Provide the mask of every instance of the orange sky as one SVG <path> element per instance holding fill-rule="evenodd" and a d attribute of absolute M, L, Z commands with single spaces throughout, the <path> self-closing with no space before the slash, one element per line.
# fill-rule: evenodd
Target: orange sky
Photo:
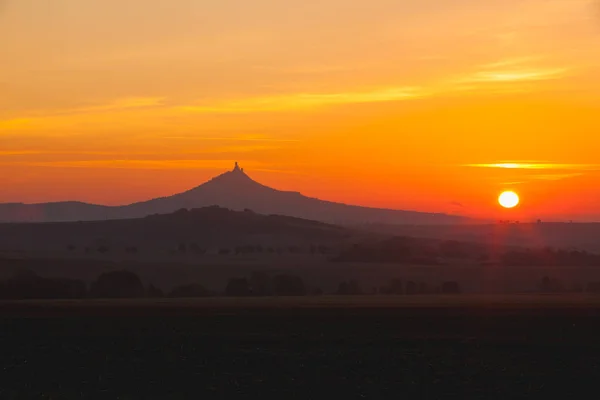
<path fill-rule="evenodd" d="M 171 194 L 194 186 L 240 162 L 252 177 L 271 186 L 329 200 L 368 205 L 514 219 L 541 218 L 600 218 L 600 7 L 590 0 L 368 0 L 309 0 L 293 3 L 276 0 L 125 0 L 0 0 L 0 202 L 78 200 L 108 204 L 121 204 Z M 511 212 L 500 210 L 495 199 L 503 189 L 513 189 L 522 196 L 522 206 Z"/>

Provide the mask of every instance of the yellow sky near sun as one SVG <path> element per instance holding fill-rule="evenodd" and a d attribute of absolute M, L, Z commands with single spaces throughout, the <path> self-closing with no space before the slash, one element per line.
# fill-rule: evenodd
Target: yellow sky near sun
<path fill-rule="evenodd" d="M 373 0 L 367 1 L 309 0 L 292 4 L 275 0 L 171 0 L 5 0 L 0 8 L 0 201 L 42 201 L 72 199 L 119 204 L 172 193 L 194 186 L 238 161 L 263 183 L 331 200 L 379 206 L 496 216 L 495 201 L 498 192 L 509 186 L 523 192 L 523 213 L 548 215 L 594 213 L 593 206 L 578 199 L 600 199 L 590 188 L 600 182 L 595 163 L 600 145 L 599 124 L 600 76 L 600 13 L 595 2 L 586 0 L 421 0 Z M 502 168 L 504 162 L 520 168 Z"/>

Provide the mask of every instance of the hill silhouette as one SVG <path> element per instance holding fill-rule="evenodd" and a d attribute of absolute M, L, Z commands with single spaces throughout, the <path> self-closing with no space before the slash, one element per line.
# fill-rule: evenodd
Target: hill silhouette
<path fill-rule="evenodd" d="M 213 253 L 226 248 L 228 252 L 247 253 L 247 246 L 261 246 L 260 253 L 283 247 L 288 251 L 290 246 L 304 246 L 337 243 L 359 234 L 357 231 L 324 223 L 285 216 L 256 214 L 250 211 L 234 211 L 216 206 L 190 210 L 184 209 L 170 214 L 157 214 L 137 219 L 77 222 L 33 223 L 12 223 L 0 224 L 0 252 L 15 252 L 26 255 L 44 254 L 52 256 L 78 255 L 114 257 L 120 258 L 129 255 L 138 257 L 138 253 L 146 257 L 171 252 L 179 254 L 202 254 L 208 251 Z"/>
<path fill-rule="evenodd" d="M 0 204 L 0 222 L 44 222 L 87 221 L 140 218 L 154 214 L 168 214 L 180 209 L 200 208 L 215 205 L 238 211 L 249 209 L 261 214 L 277 214 L 336 224 L 382 223 L 426 225 L 431 224 L 456 224 L 468 222 L 468 218 L 444 214 L 363 207 L 331 202 L 305 196 L 297 192 L 282 191 L 271 188 L 254 181 L 236 164 L 234 169 L 224 173 L 199 186 L 182 193 L 123 206 L 106 206 L 76 202 L 67 202 L 32 204 L 13 203 L 9 204 Z"/>

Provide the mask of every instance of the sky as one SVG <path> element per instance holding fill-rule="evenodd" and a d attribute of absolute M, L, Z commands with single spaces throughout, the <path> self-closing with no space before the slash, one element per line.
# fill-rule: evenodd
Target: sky
<path fill-rule="evenodd" d="M 600 220 L 600 4 L 591 0 L 307 0 L 295 2 L 263 0 L 0 0 L 0 202 L 38 202 L 72 200 L 118 205 L 181 192 L 231 168 L 236 160 L 255 180 L 278 189 L 299 191 L 308 196 L 360 205 L 511 219 L 553 219 Z M 498 193 L 511 189 L 520 194 L 522 203 L 516 210 L 502 210 L 497 203 Z"/>

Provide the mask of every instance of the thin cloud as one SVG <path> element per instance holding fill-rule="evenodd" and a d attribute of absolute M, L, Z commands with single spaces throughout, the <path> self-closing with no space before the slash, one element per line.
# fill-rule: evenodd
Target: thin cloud
<path fill-rule="evenodd" d="M 546 174 L 532 175 L 530 178 L 538 180 L 548 180 L 553 181 L 567 179 L 585 175 L 583 174 L 585 173 L 566 173 L 564 174 L 558 173 L 554 174 Z"/>
<path fill-rule="evenodd" d="M 52 115 L 80 114 L 97 113 L 133 109 L 155 107 L 164 105 L 165 97 L 126 97 L 124 98 L 119 98 L 105 104 L 101 104 L 87 107 L 81 107 L 58 111 Z"/>
<path fill-rule="evenodd" d="M 238 145 L 232 145 L 211 147 L 198 150 L 179 150 L 175 152 L 161 151 L 163 152 L 133 151 L 84 151 L 42 150 L 4 150 L 0 151 L 0 157 L 19 156 L 75 156 L 79 158 L 81 162 L 96 161 L 121 161 L 120 157 L 126 156 L 131 157 L 145 157 L 145 159 L 136 161 L 184 161 L 179 158 L 184 157 L 195 156 L 200 157 L 210 155 L 225 153 L 247 153 L 256 151 L 280 149 L 279 146 L 260 144 L 242 144 Z M 81 160 L 87 156 L 101 156 L 106 158 L 99 160 Z"/>
<path fill-rule="evenodd" d="M 556 79 L 560 78 L 566 75 L 567 69 L 563 68 L 556 68 L 552 69 L 511 69 L 491 71 L 479 71 L 461 80 L 461 82 L 466 82 L 483 83 L 487 82 L 492 83 L 502 83 L 530 81 L 538 81 Z"/>
<path fill-rule="evenodd" d="M 271 111 L 277 111 L 295 109 L 312 108 L 331 105 L 397 101 L 407 100 L 429 96 L 432 92 L 420 87 L 391 87 L 359 92 L 325 93 L 303 93 L 275 96 L 260 97 L 229 101 L 214 105 L 182 106 L 177 109 L 187 112 L 198 113 L 229 113 Z"/>
<path fill-rule="evenodd" d="M 0 132 L 3 130 L 17 130 L 29 128 L 37 123 L 45 121 L 52 118 L 65 116 L 87 114 L 101 114 L 107 112 L 114 112 L 137 109 L 142 109 L 159 107 L 164 105 L 165 98 L 161 97 L 125 97 L 107 103 L 84 107 L 80 107 L 58 110 L 52 110 L 37 112 L 33 115 L 22 118 L 16 118 L 5 120 L 0 120 Z"/>
<path fill-rule="evenodd" d="M 299 142 L 302 140 L 296 139 L 284 139 L 261 135 L 245 135 L 225 137 L 214 137 L 198 136 L 190 135 L 186 136 L 181 135 L 177 136 L 162 136 L 163 139 L 187 140 L 206 141 L 234 141 L 247 142 L 245 141 L 256 142 Z"/>
<path fill-rule="evenodd" d="M 112 169 L 135 170 L 227 170 L 234 164 L 235 160 L 200 160 L 194 159 L 172 160 L 125 159 L 116 159 L 112 160 L 95 160 L 73 161 L 49 161 L 27 162 L 0 162 L 0 165 L 52 168 L 94 169 Z M 251 171 L 272 173 L 289 174 L 302 174 L 301 172 L 265 167 L 263 163 L 249 162 L 245 161 L 244 166 Z"/>
<path fill-rule="evenodd" d="M 600 164 L 580 164 L 558 163 L 530 163 L 508 162 L 503 162 L 499 163 L 468 164 L 464 167 L 485 168 L 510 169 L 539 170 L 600 170 Z"/>
<path fill-rule="evenodd" d="M 94 160 L 72 161 L 51 161 L 29 162 L 13 162 L 4 164 L 34 167 L 78 168 L 124 169 L 157 169 L 161 170 L 170 169 L 222 169 L 227 168 L 234 163 L 234 160 L 196 160 L 192 159 L 186 160 L 156 160 L 118 159 L 113 160 Z"/>

